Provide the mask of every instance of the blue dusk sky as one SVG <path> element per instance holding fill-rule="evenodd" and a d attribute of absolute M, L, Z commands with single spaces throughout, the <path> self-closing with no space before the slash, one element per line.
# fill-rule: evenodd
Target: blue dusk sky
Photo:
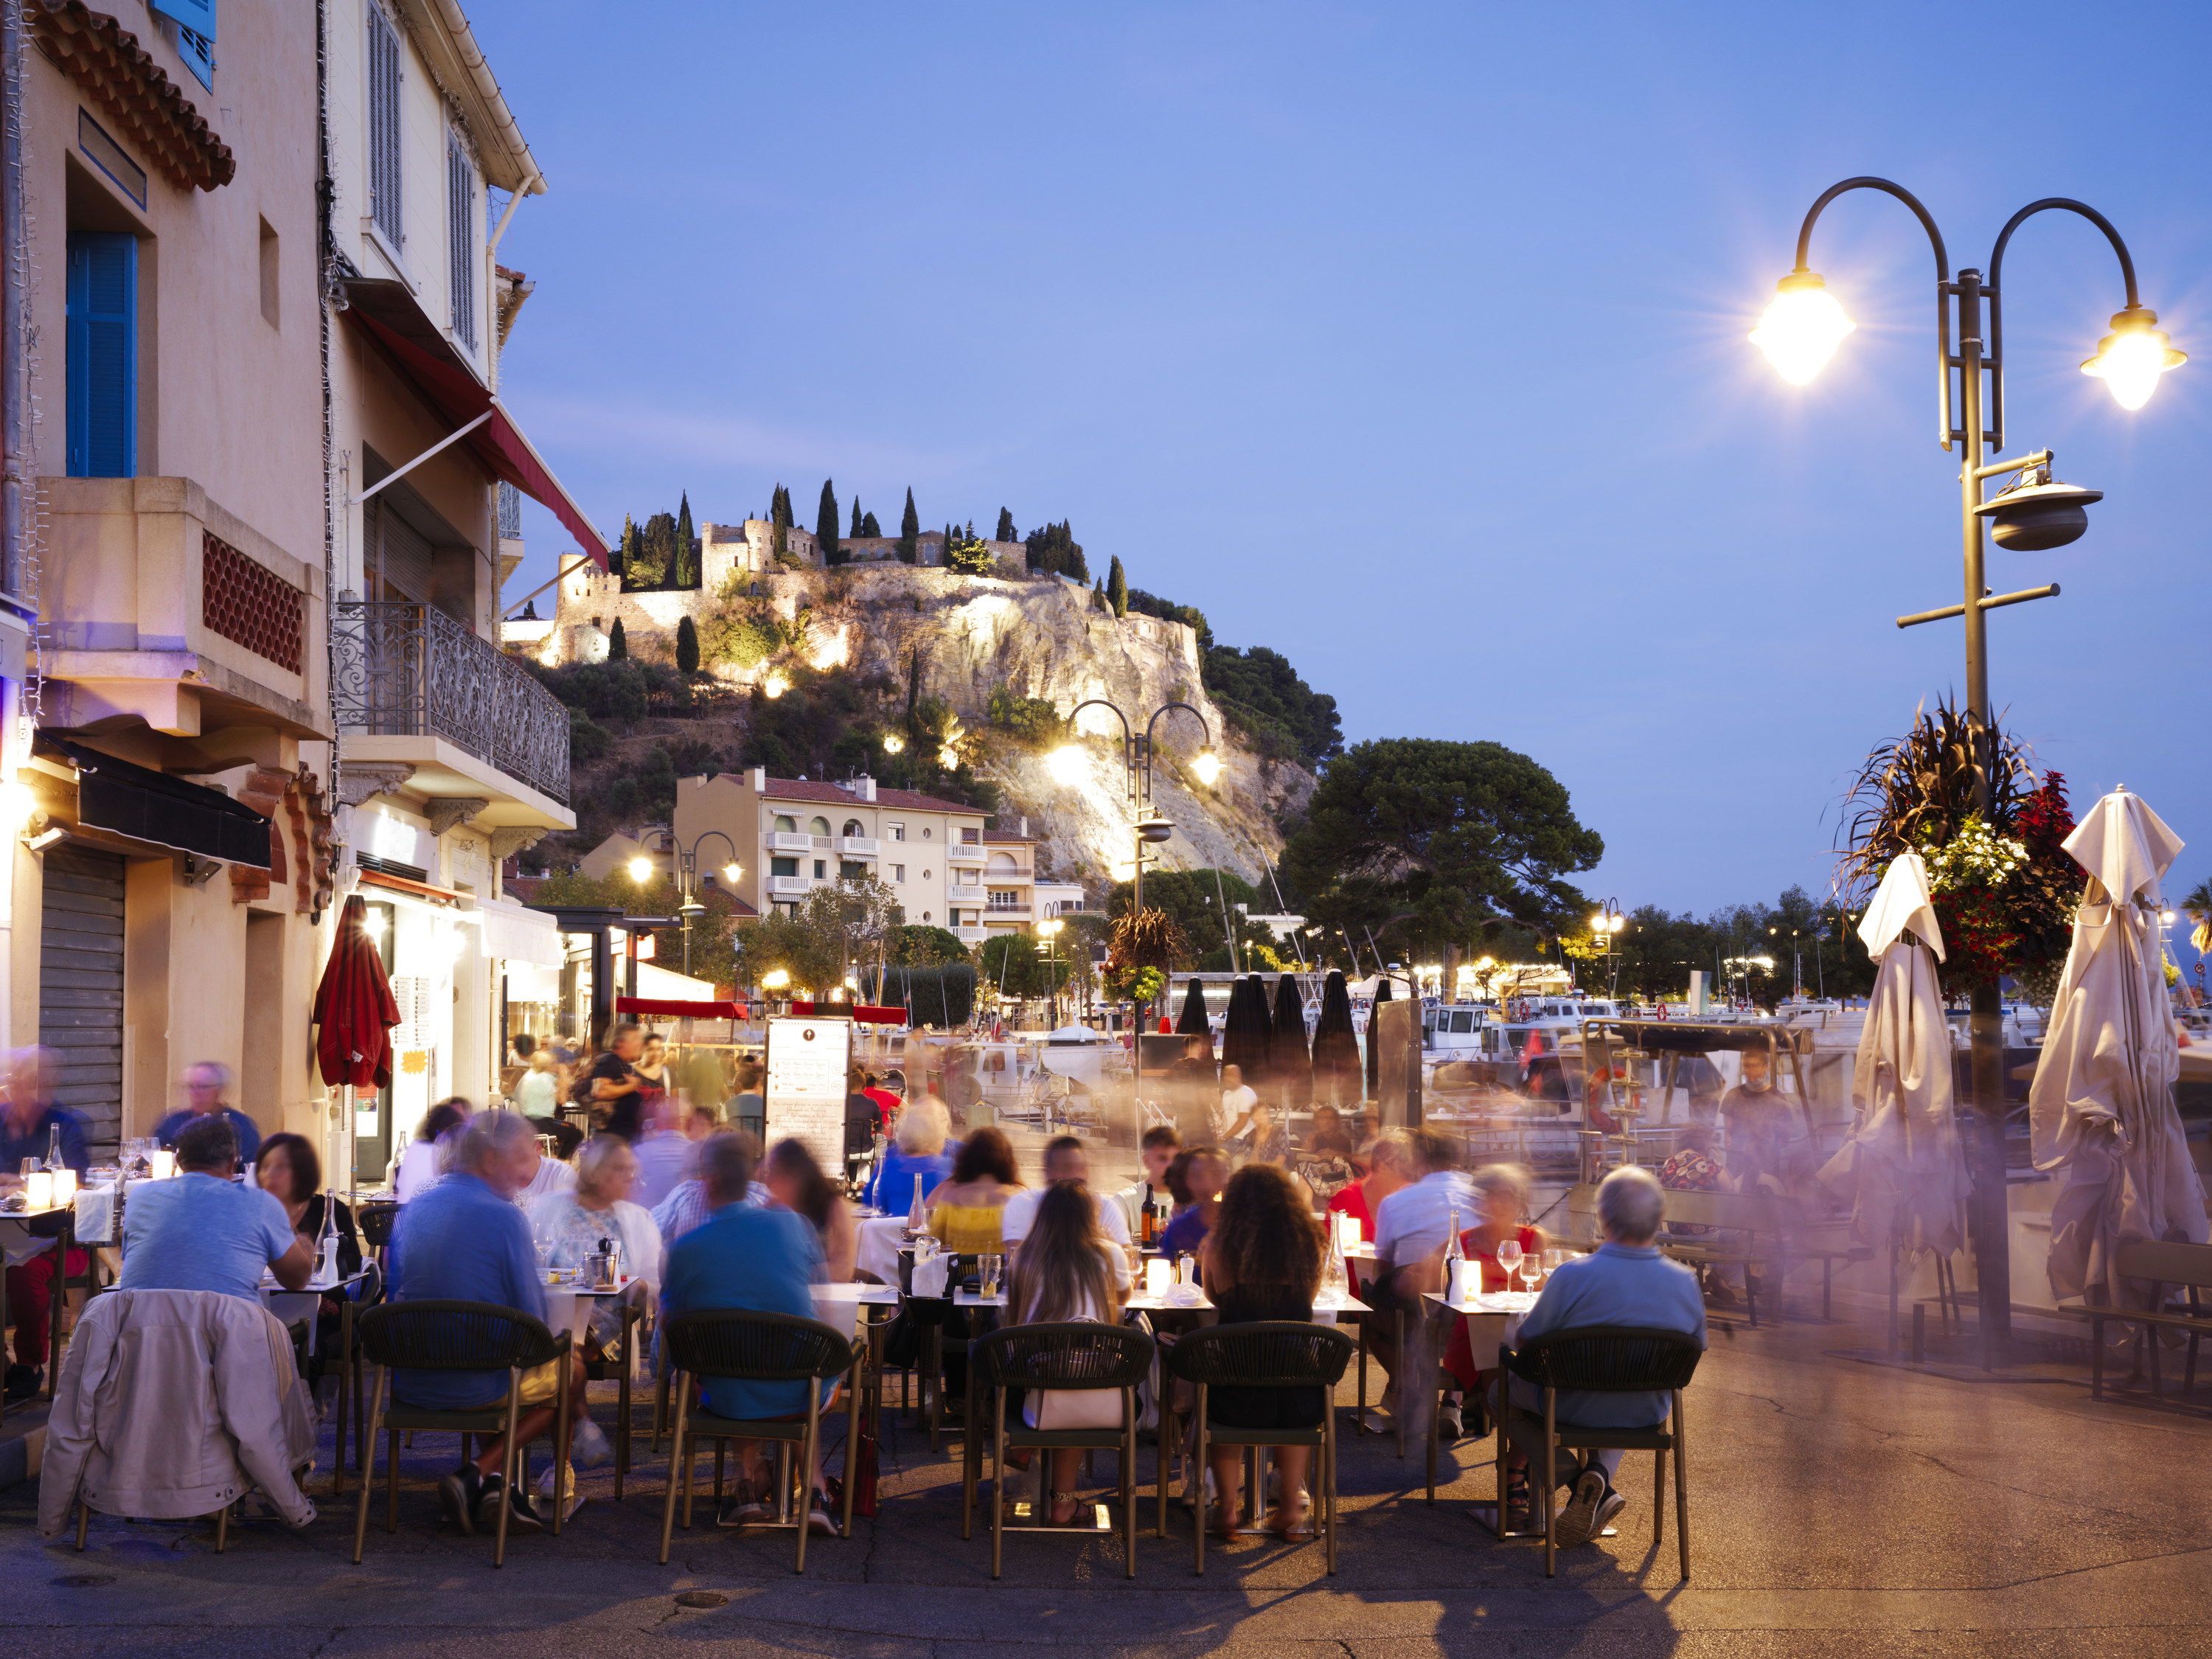
<path fill-rule="evenodd" d="M 1960 624 L 1894 627 L 1893 619 L 1960 599 L 1956 464 L 1936 443 L 1931 250 L 1900 204 L 1860 191 L 1824 216 L 1811 258 L 1859 329 L 1810 387 L 1784 385 L 1748 343 L 1814 197 L 1849 174 L 1891 176 L 1928 203 L 1959 265 L 1982 267 L 2004 219 L 2038 196 L 2077 196 L 2109 215 L 2131 246 L 2145 301 L 2195 359 L 2132 416 L 2078 368 L 2124 301 L 2114 257 L 2093 226 L 2040 215 L 2008 251 L 2008 453 L 2054 447 L 2062 477 L 2107 492 L 2076 545 L 1990 558 L 1998 591 L 2059 580 L 2063 597 L 1992 614 L 1992 693 L 2078 805 L 2124 781 L 2189 842 L 2168 892 L 2212 872 L 2203 465 L 2212 403 L 2212 106 L 2185 80 L 2212 46 L 2212 8 L 2020 5 L 1966 43 L 1925 7 L 1320 5 L 585 5 L 560 0 L 474 0 L 472 21 L 550 186 L 520 206 L 501 256 L 538 283 L 504 360 L 504 398 L 591 516 L 609 532 L 688 496 L 698 520 L 741 520 L 784 482 L 809 525 L 824 476 L 891 526 L 910 485 L 923 523 L 1070 520 L 1095 571 L 1119 555 L 1133 585 L 1204 609 L 1221 643 L 1273 646 L 1339 702 L 1347 740 L 1401 735 L 1501 741 L 1551 768 L 1608 849 L 1584 890 L 1682 910 L 1826 886 L 1838 796 L 1864 752 L 1963 679 Z M 570 541 L 532 504 L 523 593 Z"/>

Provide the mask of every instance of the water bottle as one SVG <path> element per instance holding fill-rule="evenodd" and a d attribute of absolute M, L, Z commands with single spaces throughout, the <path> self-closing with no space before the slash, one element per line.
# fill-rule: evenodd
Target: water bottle
<path fill-rule="evenodd" d="M 924 1199 L 924 1176 L 916 1175 L 915 1183 L 914 1195 L 905 1230 L 909 1237 L 915 1238 L 929 1236 L 929 1218 Z"/>
<path fill-rule="evenodd" d="M 1322 1277 L 1322 1291 L 1324 1297 L 1340 1298 L 1348 1293 L 1348 1273 L 1340 1237 L 1335 1229 L 1330 1228 L 1328 1255 Z"/>
<path fill-rule="evenodd" d="M 58 1170 L 64 1167 L 61 1146 L 60 1124 L 58 1120 L 50 1126 L 49 1143 L 45 1166 L 50 1170 Z"/>
<path fill-rule="evenodd" d="M 1443 1290 L 1448 1298 L 1460 1295 L 1465 1257 L 1456 1209 L 1455 1206 L 1449 1212 L 1449 1231 L 1443 1255 Z"/>
<path fill-rule="evenodd" d="M 319 1243 L 319 1264 L 316 1281 L 325 1285 L 335 1285 L 339 1279 L 338 1261 L 339 1237 L 335 1223 L 335 1201 L 325 1195 L 324 1201 L 323 1225 Z"/>

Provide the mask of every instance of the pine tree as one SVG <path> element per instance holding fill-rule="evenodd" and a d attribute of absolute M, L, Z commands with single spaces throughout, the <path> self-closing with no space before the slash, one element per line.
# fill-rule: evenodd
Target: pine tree
<path fill-rule="evenodd" d="M 897 556 L 904 562 L 912 565 L 918 562 L 917 540 L 919 531 L 919 521 L 912 490 L 910 486 L 907 492 L 898 541 Z"/>
<path fill-rule="evenodd" d="M 864 521 L 860 501 L 856 493 L 852 501 L 850 527 L 848 533 L 849 538 L 857 538 L 864 535 L 863 526 Z"/>
<path fill-rule="evenodd" d="M 687 673 L 697 672 L 700 665 L 700 648 L 696 626 L 692 617 L 687 614 L 680 617 L 677 632 L 676 652 L 677 665 L 679 671 Z"/>
<path fill-rule="evenodd" d="M 614 621 L 610 635 L 609 648 L 609 659 L 624 659 L 629 655 L 623 623 L 618 616 Z"/>
<path fill-rule="evenodd" d="M 626 513 L 624 527 L 620 545 L 611 558 L 610 574 L 618 578 L 624 577 L 628 568 L 629 554 L 635 549 L 638 532 L 633 518 Z"/>
<path fill-rule="evenodd" d="M 1110 613 L 1111 608 L 1107 600 L 1103 580 L 1095 585 L 1092 599 L 1092 606 L 1095 611 Z"/>
<path fill-rule="evenodd" d="M 825 478 L 818 504 L 816 532 L 817 545 L 823 565 L 837 565 L 845 562 L 838 533 L 838 507 L 831 481 Z"/>
<path fill-rule="evenodd" d="M 1116 618 L 1125 618 L 1128 610 L 1128 590 L 1121 562 L 1116 556 L 1111 558 L 1105 593 L 1110 607 Z"/>
<path fill-rule="evenodd" d="M 1018 540 L 1019 537 L 1010 510 L 1002 507 L 994 539 L 1004 543 Z"/>
<path fill-rule="evenodd" d="M 688 491 L 681 495 L 679 511 L 674 527 L 675 546 L 665 586 L 674 588 L 695 589 L 701 586 L 693 520 L 688 503 Z"/>

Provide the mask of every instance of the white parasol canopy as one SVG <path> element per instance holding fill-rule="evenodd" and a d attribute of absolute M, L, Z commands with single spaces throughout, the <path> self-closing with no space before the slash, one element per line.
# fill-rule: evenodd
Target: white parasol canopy
<path fill-rule="evenodd" d="M 1930 950 L 1941 960 L 1945 950 L 1929 895 L 1925 864 L 1918 854 L 1906 853 L 1892 861 L 1858 931 L 1879 966 L 1853 1073 L 1854 1126 L 1844 1145 L 1819 1173 L 1823 1183 L 1853 1203 L 1852 1235 L 1860 1243 L 1878 1246 L 1895 1240 L 1913 1255 L 1929 1248 L 1948 1255 L 1960 1247 L 1960 1216 L 1971 1184 L 1954 1119 L 1952 1045 Z"/>
<path fill-rule="evenodd" d="M 2090 876 L 2030 1093 L 2032 1144 L 2035 1165 L 2063 1182 L 2052 1210 L 2049 1275 L 2056 1296 L 2087 1296 L 2101 1285 L 2111 1305 L 2147 1305 L 2149 1286 L 2118 1279 L 2112 1267 L 2116 1246 L 2128 1240 L 2209 1243 L 2205 1198 L 2172 1096 L 2179 1061 L 2159 939 L 2160 880 L 2185 845 L 2139 798 L 2118 789 L 2100 800 L 2063 845 Z"/>

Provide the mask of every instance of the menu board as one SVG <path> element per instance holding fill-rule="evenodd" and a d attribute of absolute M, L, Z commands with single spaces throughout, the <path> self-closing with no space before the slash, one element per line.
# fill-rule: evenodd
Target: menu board
<path fill-rule="evenodd" d="M 767 1024 L 766 1055 L 765 1132 L 768 1144 L 794 1138 L 808 1147 L 826 1174 L 842 1184 L 845 1176 L 844 1121 L 852 1029 L 848 1019 L 809 1018 L 772 1018 Z"/>

